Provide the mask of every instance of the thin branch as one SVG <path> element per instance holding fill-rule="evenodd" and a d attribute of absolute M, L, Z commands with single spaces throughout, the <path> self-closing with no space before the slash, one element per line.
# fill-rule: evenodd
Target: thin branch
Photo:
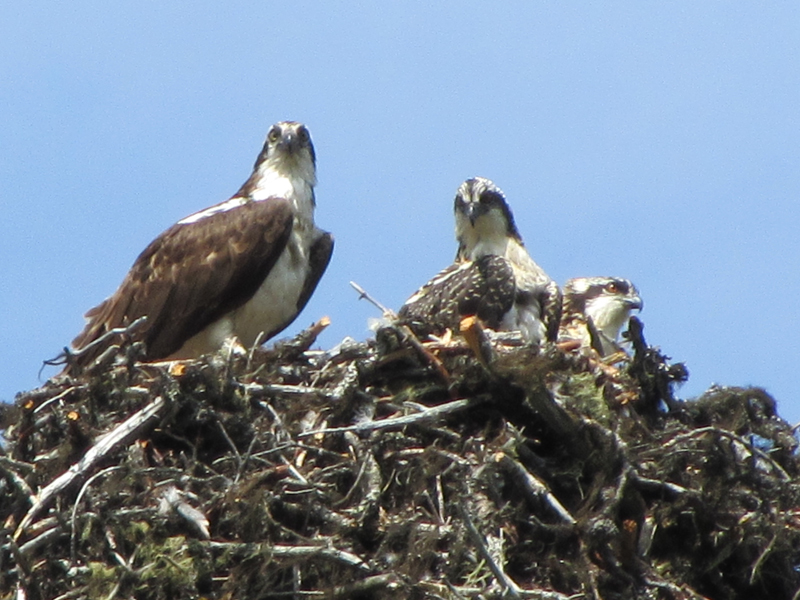
<path fill-rule="evenodd" d="M 159 503 L 159 513 L 163 515 L 168 515 L 173 512 L 190 525 L 201 538 L 206 540 L 210 538 L 208 518 L 202 511 L 192 506 L 184 499 L 186 494 L 171 484 L 162 493 Z"/>
<path fill-rule="evenodd" d="M 450 375 L 439 358 L 424 346 L 414 332 L 406 325 L 399 325 L 396 329 L 406 341 L 414 347 L 437 372 L 448 385 L 450 384 Z M 350 284 L 359 294 L 359 299 L 365 299 L 381 310 L 384 318 L 395 322 L 397 319 L 397 314 L 393 311 L 382 304 L 374 298 L 359 285 L 351 280 Z"/>
<path fill-rule="evenodd" d="M 411 344 L 426 360 L 436 371 L 442 379 L 446 382 L 449 388 L 451 379 L 449 373 L 442 362 L 438 357 L 425 347 L 416 335 L 408 325 L 400 325 L 398 329 L 401 333 L 407 342 Z"/>
<path fill-rule="evenodd" d="M 324 316 L 318 320 L 289 340 L 277 342 L 274 347 L 274 351 L 278 352 L 286 358 L 294 358 L 299 356 L 308 350 L 318 337 L 331 323 L 331 318 Z"/>
<path fill-rule="evenodd" d="M 20 560 L 33 553 L 36 549 L 46 545 L 52 546 L 57 538 L 64 534 L 60 524 L 54 524 L 51 528 L 47 529 L 18 548 L 17 564 L 19 569 Z"/>
<path fill-rule="evenodd" d="M 272 384 L 245 383 L 234 381 L 233 386 L 257 397 L 260 396 L 282 394 L 295 396 L 299 396 L 312 394 L 326 398 L 330 398 L 332 395 L 321 389 L 302 385 Z"/>
<path fill-rule="evenodd" d="M 487 563 L 490 569 L 499 583 L 505 588 L 510 596 L 514 598 L 520 598 L 521 588 L 507 575 L 498 563 L 494 559 L 488 549 L 482 536 L 473 523 L 463 503 L 459 502 L 457 505 L 462 519 L 470 536 L 477 547 L 482 557 Z"/>
<path fill-rule="evenodd" d="M 392 310 L 387 308 L 368 293 L 359 285 L 353 281 L 349 281 L 350 285 L 359 293 L 359 299 L 365 299 L 380 310 L 385 318 L 394 320 L 398 316 Z"/>
<path fill-rule="evenodd" d="M 726 437 L 743 445 L 754 454 L 766 461 L 774 468 L 783 481 L 788 481 L 792 479 L 785 470 L 770 456 L 747 440 L 729 431 L 713 426 L 704 427 L 682 434 L 678 435 L 663 445 L 662 451 L 666 451 L 668 448 L 685 440 L 700 436 L 706 433 L 715 433 L 720 436 Z"/>
<path fill-rule="evenodd" d="M 60 400 L 66 396 L 71 392 L 78 388 L 78 386 L 69 386 L 66 390 L 47 400 L 33 410 L 33 413 L 36 414 L 43 410 L 50 405 Z"/>
<path fill-rule="evenodd" d="M 680 586 L 665 580 L 656 580 L 650 577 L 644 579 L 644 583 L 653 587 L 667 590 L 672 593 L 675 597 L 683 597 L 687 595 L 692 598 L 700 600 L 710 600 L 709 598 L 698 593 L 694 590 L 686 585 Z"/>
<path fill-rule="evenodd" d="M 696 492 L 682 486 L 670 482 L 662 481 L 646 477 L 639 474 L 633 466 L 629 465 L 631 470 L 629 475 L 634 483 L 642 489 L 649 489 L 653 491 L 666 491 L 675 496 L 681 496 L 690 494 L 695 496 Z"/>
<path fill-rule="evenodd" d="M 334 598 L 350 598 L 371 592 L 387 588 L 395 588 L 399 587 L 398 577 L 392 573 L 370 576 L 345 586 L 335 587 L 333 595 Z"/>
<path fill-rule="evenodd" d="M 301 483 L 306 486 L 310 485 L 308 481 L 286 457 L 282 454 L 280 454 L 279 457 L 282 463 L 286 466 L 288 471 L 295 479 Z"/>
<path fill-rule="evenodd" d="M 15 542 L 41 511 L 48 507 L 58 494 L 71 484 L 84 476 L 111 452 L 120 446 L 125 444 L 142 433 L 164 410 L 168 403 L 160 396 L 152 402 L 104 435 L 89 449 L 79 461 L 41 490 L 38 500 L 33 504 L 21 521 L 13 536 Z"/>
<path fill-rule="evenodd" d="M 752 568 L 749 582 L 752 587 L 755 582 L 760 568 L 763 563 L 769 554 L 772 550 L 775 543 L 777 539 L 777 535 L 773 535 L 771 541 L 759 556 Z"/>
<path fill-rule="evenodd" d="M 438 419 L 443 416 L 462 410 L 475 403 L 472 399 L 461 399 L 428 408 L 418 413 L 374 421 L 368 421 L 349 426 L 314 430 L 300 433 L 299 438 L 309 437 L 321 434 L 331 434 L 351 431 L 360 433 L 393 428 L 401 428 L 409 425 Z"/>
<path fill-rule="evenodd" d="M 243 468 L 243 463 L 241 455 L 238 449 L 226 430 L 221 420 L 217 419 L 216 421 L 219 428 L 224 438 L 227 442 L 233 453 L 237 463 L 237 479 Z"/>
<path fill-rule="evenodd" d="M 448 591 L 454 594 L 460 599 L 473 598 L 483 598 L 487 597 L 487 589 L 471 586 L 456 586 L 448 582 L 443 584 L 431 581 L 421 581 L 419 585 L 436 593 L 441 597 L 445 596 L 444 592 Z M 568 595 L 546 590 L 536 589 L 519 589 L 519 597 L 540 600 L 577 600 L 586 598 L 584 592 Z"/>
<path fill-rule="evenodd" d="M 495 456 L 495 460 L 505 469 L 511 473 L 522 485 L 523 490 L 533 499 L 542 497 L 559 516 L 562 520 L 574 526 L 576 522 L 572 516 L 549 490 L 546 485 L 533 475 L 518 461 L 504 453 L 500 452 Z"/>
<path fill-rule="evenodd" d="M 351 553 L 331 547 L 323 546 L 300 546 L 257 544 L 253 544 L 230 542 L 219 542 L 212 541 L 206 542 L 210 548 L 223 550 L 250 549 L 261 546 L 264 553 L 276 558 L 283 559 L 309 558 L 319 556 L 363 570 L 369 570 L 368 565 L 359 557 Z"/>
<path fill-rule="evenodd" d="M 148 319 L 146 315 L 134 320 L 130 325 L 111 329 L 100 336 L 85 346 L 77 350 L 66 347 L 63 350 L 62 354 L 55 358 L 50 360 L 43 361 L 45 366 L 56 366 L 73 363 L 75 358 L 79 358 L 96 347 L 102 345 L 115 335 L 130 335 L 137 329 Z"/>
<path fill-rule="evenodd" d="M 83 497 L 91 484 L 97 479 L 108 473 L 121 469 L 121 465 L 115 465 L 102 470 L 89 477 L 82 487 L 77 496 L 73 508 L 71 518 L 71 540 L 70 544 L 71 550 L 71 562 L 75 564 L 77 556 L 77 512 Z"/>
<path fill-rule="evenodd" d="M 257 335 L 252 346 L 250 348 L 247 355 L 247 359 L 246 363 L 245 372 L 249 373 L 251 372 L 252 364 L 256 350 L 266 341 L 266 335 L 264 331 L 260 331 Z"/>
<path fill-rule="evenodd" d="M 21 463 L 7 457 L 0 457 L 0 464 L 3 472 L 7 475 L 14 485 L 28 500 L 31 505 L 35 504 L 38 498 L 24 478 L 14 470 L 10 468 L 11 465 L 28 469 L 32 471 L 33 467 L 25 463 Z"/>

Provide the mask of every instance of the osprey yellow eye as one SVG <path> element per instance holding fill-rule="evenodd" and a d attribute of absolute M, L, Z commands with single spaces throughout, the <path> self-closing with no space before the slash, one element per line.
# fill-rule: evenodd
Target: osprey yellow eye
<path fill-rule="evenodd" d="M 268 140 L 273 143 L 277 141 L 280 137 L 280 130 L 276 127 L 274 127 L 269 131 L 268 136 Z"/>

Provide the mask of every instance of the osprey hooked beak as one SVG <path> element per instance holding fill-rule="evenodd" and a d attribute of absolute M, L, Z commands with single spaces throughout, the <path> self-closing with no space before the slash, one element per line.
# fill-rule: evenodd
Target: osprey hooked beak
<path fill-rule="evenodd" d="M 469 200 L 464 206 L 464 213 L 470 222 L 472 226 L 475 226 L 477 219 L 486 214 L 489 209 L 487 205 L 477 200 Z"/>
<path fill-rule="evenodd" d="M 298 132 L 293 130 L 284 130 L 281 135 L 280 139 L 276 145 L 277 149 L 284 152 L 291 153 L 295 152 L 301 148 L 302 144 Z"/>
<path fill-rule="evenodd" d="M 284 156 L 299 156 L 304 147 L 308 149 L 313 163 L 315 161 L 315 157 L 308 130 L 303 124 L 290 121 L 285 121 L 274 124 L 267 135 L 267 140 L 264 151 L 260 158 L 266 159 L 271 153 L 274 156 L 276 154 Z"/>
<path fill-rule="evenodd" d="M 637 310 L 641 311 L 643 308 L 643 302 L 639 295 L 636 294 L 629 298 L 625 298 L 624 301 L 626 305 L 629 310 Z"/>

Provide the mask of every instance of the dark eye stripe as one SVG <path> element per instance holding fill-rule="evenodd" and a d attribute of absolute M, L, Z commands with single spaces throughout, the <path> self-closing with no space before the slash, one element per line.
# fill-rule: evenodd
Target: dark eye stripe
<path fill-rule="evenodd" d="M 484 191 L 480 197 L 480 201 L 483 203 L 495 205 L 503 205 L 504 201 L 502 197 L 497 193 L 493 191 Z"/>

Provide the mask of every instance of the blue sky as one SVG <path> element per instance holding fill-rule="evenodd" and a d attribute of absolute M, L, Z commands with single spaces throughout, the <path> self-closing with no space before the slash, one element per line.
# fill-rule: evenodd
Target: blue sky
<path fill-rule="evenodd" d="M 763 386 L 779 400 L 779 413 L 791 422 L 800 421 L 800 396 L 794 378 L 800 354 L 798 204 L 800 193 L 800 6 L 795 3 L 645 2 L 371 3 L 147 2 L 8 3 L 0 27 L 0 187 L 3 217 L 0 221 L 0 401 L 40 384 L 40 362 L 57 354 L 83 327 L 82 314 L 114 290 L 141 249 L 177 219 L 229 197 L 246 180 L 270 124 L 283 119 L 303 120 L 312 132 L 318 157 L 317 222 L 337 237 L 334 258 L 312 301 L 287 335 L 327 313 L 334 322 L 318 342 L 329 348 L 348 335 L 362 340 L 375 310 L 352 291 L 347 282 L 354 279 L 384 303 L 395 308 L 454 257 L 452 198 L 463 179 L 478 175 L 491 178 L 505 191 L 531 255 L 560 283 L 576 275 L 617 275 L 634 280 L 644 299 L 645 335 L 668 355 L 687 363 L 692 376 L 679 395 L 695 397 L 713 383 Z"/>

